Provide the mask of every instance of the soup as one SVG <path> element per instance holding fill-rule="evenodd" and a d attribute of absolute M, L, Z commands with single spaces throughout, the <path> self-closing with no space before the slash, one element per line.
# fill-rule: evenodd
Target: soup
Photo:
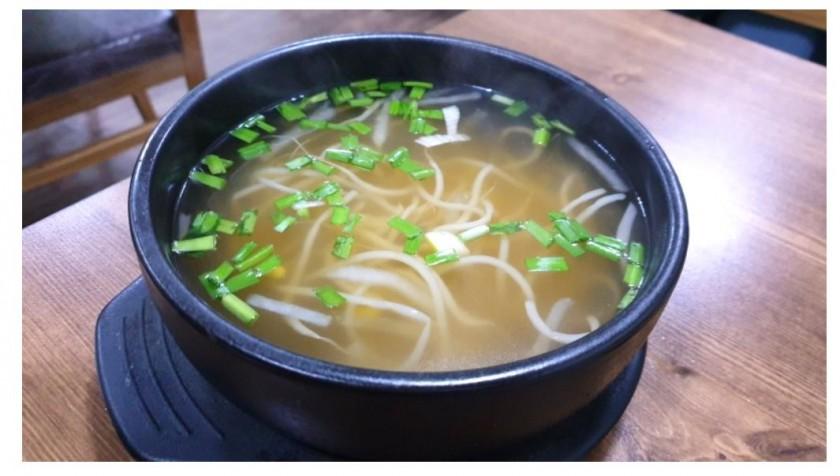
<path fill-rule="evenodd" d="M 380 82 L 374 79 L 283 102 L 250 118 L 212 145 L 186 180 L 179 202 L 172 248 L 174 261 L 188 283 L 225 317 L 261 339 L 288 350 L 345 365 L 388 370 L 439 371 L 483 367 L 530 357 L 575 341 L 603 325 L 633 300 L 643 280 L 645 228 L 637 197 L 607 158 L 601 157 L 564 123 L 535 112 L 525 103 L 494 92 L 468 87 L 438 88 L 423 82 Z"/>

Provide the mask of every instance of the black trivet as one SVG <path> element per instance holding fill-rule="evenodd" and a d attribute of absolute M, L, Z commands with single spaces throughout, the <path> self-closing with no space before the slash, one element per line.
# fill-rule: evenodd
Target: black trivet
<path fill-rule="evenodd" d="M 108 409 L 117 431 L 126 447 L 135 458 L 146 460 L 331 460 L 338 458 L 308 446 L 257 420 L 231 403 L 206 381 L 184 356 L 165 327 L 149 296 L 145 283 L 139 278 L 115 297 L 103 310 L 98 319 L 96 331 L 96 356 L 100 382 Z M 644 346 L 623 372 L 589 405 L 554 428 L 526 442 L 485 456 L 479 459 L 540 460 L 581 460 L 601 440 L 620 418 L 631 398 L 641 375 L 645 354 Z"/>

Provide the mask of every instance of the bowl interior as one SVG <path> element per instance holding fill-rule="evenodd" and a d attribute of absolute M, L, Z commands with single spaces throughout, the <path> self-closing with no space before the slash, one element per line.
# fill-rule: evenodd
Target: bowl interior
<path fill-rule="evenodd" d="M 323 375 L 325 371 L 348 372 L 385 378 L 393 373 L 343 367 L 286 352 L 254 338 L 217 315 L 180 280 L 167 252 L 172 233 L 174 206 L 184 178 L 208 145 L 244 118 L 282 99 L 368 77 L 426 80 L 439 84 L 468 84 L 496 90 L 523 99 L 547 115 L 556 116 L 576 129 L 579 138 L 606 153 L 638 192 L 648 228 L 649 244 L 647 256 L 648 279 L 634 304 L 595 333 L 549 354 L 528 359 L 531 368 L 570 363 L 587 352 L 603 351 L 627 338 L 666 301 L 681 269 L 687 243 L 687 223 L 681 190 L 665 155 L 647 131 L 621 107 L 585 82 L 559 69 L 522 54 L 480 43 L 428 35 L 381 34 L 334 37 L 310 40 L 274 50 L 223 71 L 185 96 L 161 121 L 144 148 L 133 177 L 130 198 L 130 221 L 134 242 L 144 266 L 155 283 L 192 322 L 230 345 L 248 349 L 257 358 L 278 365 Z M 454 377 L 481 374 L 483 379 L 494 372 L 459 371 L 446 373 Z M 519 362 L 497 367 L 499 376 L 514 368 L 525 369 Z"/>

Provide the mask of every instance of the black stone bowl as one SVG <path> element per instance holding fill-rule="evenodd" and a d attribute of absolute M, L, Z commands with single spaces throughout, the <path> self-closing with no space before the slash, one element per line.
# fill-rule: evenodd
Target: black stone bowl
<path fill-rule="evenodd" d="M 511 444 L 553 426 L 591 401 L 618 375 L 645 342 L 673 290 L 682 268 L 688 244 L 687 212 L 679 182 L 662 149 L 636 119 L 603 93 L 563 70 L 519 53 L 485 44 L 448 37 L 414 34 L 364 34 L 313 39 L 272 50 L 221 72 L 187 94 L 161 120 L 143 148 L 131 181 L 129 208 L 131 233 L 147 284 L 168 329 L 191 362 L 228 398 L 255 416 L 316 447 L 344 456 L 363 458 L 452 458 Z M 219 315 L 183 282 L 169 255 L 175 202 L 186 174 L 210 143 L 248 116 L 285 97 L 326 88 L 367 77 L 417 79 L 439 83 L 470 84 L 495 89 L 542 107 L 546 115 L 560 117 L 578 131 L 578 137 L 608 154 L 639 193 L 650 237 L 646 261 L 647 279 L 634 303 L 597 331 L 565 347 L 531 358 L 493 367 L 449 372 L 415 373 L 370 370 L 339 365 L 286 351 L 252 336 Z"/>

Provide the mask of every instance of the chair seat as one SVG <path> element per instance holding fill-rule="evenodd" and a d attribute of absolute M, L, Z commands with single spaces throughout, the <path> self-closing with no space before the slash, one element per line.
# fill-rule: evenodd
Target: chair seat
<path fill-rule="evenodd" d="M 170 10 L 120 11 L 23 11 L 23 104 L 51 95 L 179 51 L 180 42 L 174 13 Z"/>

